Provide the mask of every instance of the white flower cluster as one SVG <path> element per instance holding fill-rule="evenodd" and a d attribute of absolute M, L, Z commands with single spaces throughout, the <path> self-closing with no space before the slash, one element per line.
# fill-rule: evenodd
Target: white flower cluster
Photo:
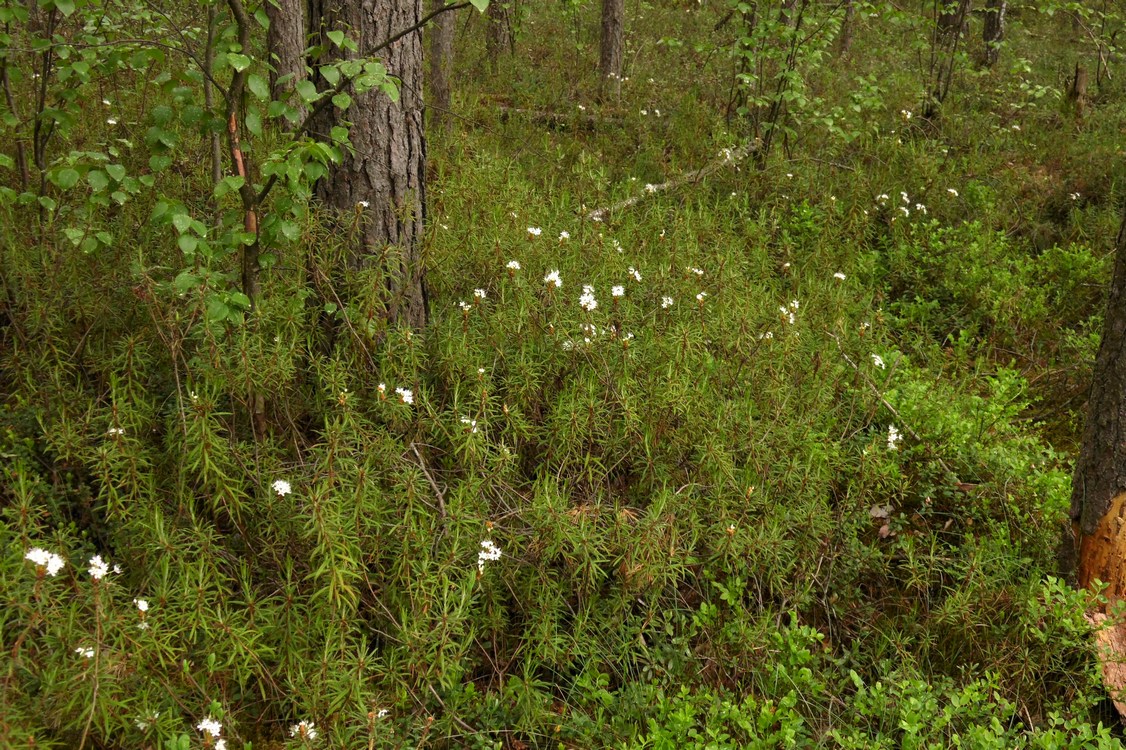
<path fill-rule="evenodd" d="M 897 428 L 893 425 L 889 425 L 887 439 L 887 446 L 889 451 L 898 451 L 898 444 L 902 438 Z"/>
<path fill-rule="evenodd" d="M 885 363 L 881 356 L 877 354 L 873 353 L 871 356 L 874 365 L 881 370 L 885 369 Z"/>
<path fill-rule="evenodd" d="M 25 558 L 35 564 L 40 575 L 45 574 L 53 577 L 57 575 L 66 564 L 64 559 L 60 556 L 54 553 L 49 552 L 41 548 L 36 547 L 31 549 L 25 554 Z"/>
<path fill-rule="evenodd" d="M 792 325 L 796 323 L 796 313 L 800 306 L 800 302 L 795 299 L 790 302 L 788 306 L 780 306 L 779 310 L 784 320 L 785 320 Z"/>
<path fill-rule="evenodd" d="M 409 405 L 413 404 L 414 399 L 412 390 L 401 387 L 396 387 L 396 392 L 400 397 L 402 403 Z"/>
<path fill-rule="evenodd" d="M 598 304 L 594 294 L 594 287 L 589 285 L 584 285 L 582 293 L 580 297 L 579 303 L 582 308 L 588 312 L 592 312 L 597 308 Z"/>
<path fill-rule="evenodd" d="M 624 286 L 620 285 L 614 285 L 611 290 L 612 297 L 616 297 L 615 298 L 624 296 Z"/>
<path fill-rule="evenodd" d="M 670 296 L 662 296 L 661 301 L 661 309 L 668 309 L 674 305 L 674 299 Z"/>
<path fill-rule="evenodd" d="M 279 497 L 284 497 L 291 493 L 291 486 L 289 482 L 285 480 L 279 479 L 272 483 L 272 488 Z"/>
<path fill-rule="evenodd" d="M 460 417 L 460 422 L 465 425 L 467 430 L 472 434 L 476 434 L 478 431 L 477 425 L 477 421 L 466 416 Z"/>
<path fill-rule="evenodd" d="M 506 268 L 511 271 L 517 271 L 521 269 L 521 264 L 516 260 L 511 260 L 506 263 Z"/>
<path fill-rule="evenodd" d="M 635 281 L 640 283 L 642 281 L 642 277 L 639 271 L 637 271 L 632 265 L 628 269 L 628 275 L 632 277 Z"/>
<path fill-rule="evenodd" d="M 84 658 L 89 659 L 93 658 L 95 653 L 94 649 L 90 647 L 79 647 L 75 649 L 75 652 Z"/>
<path fill-rule="evenodd" d="M 544 277 L 544 283 L 549 286 L 553 286 L 559 289 L 562 285 L 560 274 L 558 270 L 550 270 Z"/>
<path fill-rule="evenodd" d="M 502 554 L 498 546 L 490 539 L 481 540 L 477 566 L 480 574 L 484 574 L 485 564 L 488 562 L 499 560 Z"/>
<path fill-rule="evenodd" d="M 290 737 L 311 741 L 316 739 L 318 735 L 314 722 L 303 720 L 298 723 L 290 727 Z"/>
<path fill-rule="evenodd" d="M 90 566 L 88 570 L 91 577 L 95 580 L 100 580 L 106 576 L 109 572 L 109 567 L 100 555 L 94 555 L 89 561 Z"/>

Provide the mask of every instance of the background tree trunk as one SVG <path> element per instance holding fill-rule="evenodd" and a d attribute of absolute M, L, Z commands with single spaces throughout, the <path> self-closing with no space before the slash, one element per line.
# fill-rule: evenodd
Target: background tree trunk
<path fill-rule="evenodd" d="M 440 128 L 448 128 L 451 92 L 449 77 L 453 53 L 453 39 L 455 28 L 453 14 L 447 12 L 439 15 L 432 21 L 429 30 L 429 86 L 431 98 L 430 119 L 434 126 Z M 444 0 L 431 0 L 431 10 L 437 10 L 445 5 Z"/>
<path fill-rule="evenodd" d="M 940 39 L 950 42 L 960 36 L 969 17 L 971 9 L 971 0 L 940 0 L 938 14 L 936 19 L 937 29 Z"/>
<path fill-rule="evenodd" d="M 983 62 L 985 66 L 992 67 L 998 62 L 1000 49 L 999 45 L 1004 39 L 1007 8 L 1007 0 L 986 0 L 986 5 L 983 30 Z"/>
<path fill-rule="evenodd" d="M 398 102 L 394 100 L 377 88 L 356 97 L 345 118 L 352 123 L 350 134 L 352 148 L 317 186 L 316 193 L 323 203 L 338 210 L 344 223 L 359 222 L 358 240 L 350 258 L 354 268 L 376 263 L 385 270 L 387 320 L 419 328 L 426 324 L 428 309 L 421 249 L 424 215 L 426 154 L 423 117 L 423 52 L 421 31 L 409 33 L 377 54 L 390 75 L 400 79 Z M 416 25 L 422 16 L 421 0 L 381 0 L 371 3 L 354 0 L 314 0 L 311 21 L 318 34 L 339 28 L 351 35 L 358 34 L 359 57 L 397 33 Z M 314 132 L 327 133 L 338 117 L 330 107 L 322 123 L 314 123 Z M 338 56 L 341 50 L 335 49 L 329 55 Z"/>
<path fill-rule="evenodd" d="M 1075 469 L 1070 513 L 1078 547 L 1078 583 L 1086 587 L 1096 578 L 1109 584 L 1108 595 L 1113 599 L 1121 598 L 1126 591 L 1126 525 L 1122 522 L 1126 507 L 1126 213 L 1116 238 L 1116 256 L 1101 344 L 1095 362 L 1088 406 L 1088 416 L 1081 449 Z"/>
<path fill-rule="evenodd" d="M 303 119 L 305 108 L 298 97 L 288 98 L 297 83 L 306 77 L 304 52 L 306 47 L 306 0 L 268 0 L 264 3 L 269 22 L 267 37 L 267 46 L 272 67 L 270 75 L 271 94 L 274 99 L 287 100 L 297 108 Z M 294 124 L 286 121 L 283 125 L 288 131 Z"/>
<path fill-rule="evenodd" d="M 837 47 L 836 52 L 838 57 L 847 57 L 851 49 L 854 32 L 856 10 L 854 0 L 845 0 L 844 13 L 837 40 Z"/>
<path fill-rule="evenodd" d="M 512 24 L 510 0 L 492 0 L 486 11 L 486 51 L 490 68 L 495 71 L 500 55 L 511 52 L 513 48 L 512 33 Z"/>
<path fill-rule="evenodd" d="M 600 76 L 599 90 L 601 99 L 616 99 L 620 98 L 624 36 L 624 0 L 602 0 L 602 13 L 599 72 Z"/>

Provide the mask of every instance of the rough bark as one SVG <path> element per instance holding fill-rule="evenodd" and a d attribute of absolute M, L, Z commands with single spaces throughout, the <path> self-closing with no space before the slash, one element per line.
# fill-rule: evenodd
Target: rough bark
<path fill-rule="evenodd" d="M 947 40 L 960 36 L 969 17 L 971 8 L 971 0 L 941 0 L 938 15 L 936 19 L 937 29 L 940 39 Z"/>
<path fill-rule="evenodd" d="M 1101 344 L 1095 362 L 1088 406 L 1088 415 L 1081 449 L 1075 469 L 1070 513 L 1078 546 L 1078 582 L 1085 587 L 1097 578 L 1111 585 L 1108 592 L 1112 599 L 1122 598 L 1126 588 L 1126 214 L 1116 239 L 1116 256 Z"/>
<path fill-rule="evenodd" d="M 854 0 L 845 0 L 844 9 L 844 13 L 836 43 L 836 53 L 838 57 L 847 57 L 851 49 L 855 28 L 855 23 L 856 9 Z"/>
<path fill-rule="evenodd" d="M 318 185 L 316 195 L 326 205 L 338 211 L 343 225 L 359 220 L 358 241 L 351 254 L 352 267 L 379 266 L 386 274 L 385 304 L 388 321 L 420 328 L 427 322 L 427 302 L 421 244 L 423 233 L 426 153 L 423 120 L 423 50 L 420 30 L 407 34 L 377 53 L 389 74 L 400 80 L 398 102 L 377 88 L 357 96 L 344 118 L 351 122 L 350 137 L 352 148 Z M 421 0 L 379 0 L 370 3 L 357 0 L 313 0 L 311 26 L 319 36 L 335 29 L 344 29 L 358 42 L 360 58 L 392 36 L 418 24 L 422 15 Z M 327 133 L 339 114 L 330 109 L 325 112 L 325 122 L 314 125 L 314 132 Z M 340 50 L 331 50 L 330 55 L 341 55 Z"/>
<path fill-rule="evenodd" d="M 433 20 L 429 30 L 429 87 L 431 99 L 431 106 L 429 111 L 431 124 L 438 128 L 447 128 L 450 121 L 448 115 L 451 103 L 450 72 L 453 54 L 454 16 L 450 13 L 442 13 Z M 431 0 L 431 10 L 437 10 L 445 5 L 444 0 Z"/>
<path fill-rule="evenodd" d="M 620 95 L 624 39 L 624 0 L 602 0 L 602 10 L 599 70 L 600 76 L 600 94 L 603 99 L 618 99 Z"/>
<path fill-rule="evenodd" d="M 501 54 L 513 52 L 512 31 L 512 12 L 510 0 L 492 0 L 486 11 L 486 53 L 491 68 L 495 70 Z"/>
<path fill-rule="evenodd" d="M 1007 9 L 1007 0 L 986 0 L 983 31 L 983 64 L 987 67 L 993 67 L 999 59 L 1000 45 L 1004 41 Z"/>
<path fill-rule="evenodd" d="M 289 98 L 296 84 L 307 76 L 304 57 L 306 33 L 306 0 L 266 0 L 265 7 L 269 22 L 267 45 L 272 69 L 270 73 L 271 95 L 278 100 L 287 100 L 298 109 L 301 120 L 305 111 L 299 97 Z"/>

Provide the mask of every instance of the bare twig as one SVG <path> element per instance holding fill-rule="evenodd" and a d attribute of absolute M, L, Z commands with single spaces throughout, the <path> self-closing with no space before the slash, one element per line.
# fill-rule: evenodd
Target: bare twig
<path fill-rule="evenodd" d="M 627 198 L 605 207 L 599 208 L 587 213 L 585 218 L 592 221 L 602 221 L 607 215 L 633 206 L 650 196 L 678 188 L 687 184 L 694 184 L 725 167 L 734 166 L 759 149 L 762 142 L 756 139 L 752 143 L 732 149 L 724 149 L 719 159 L 704 167 L 687 173 L 663 183 L 646 185 L 644 193 Z"/>

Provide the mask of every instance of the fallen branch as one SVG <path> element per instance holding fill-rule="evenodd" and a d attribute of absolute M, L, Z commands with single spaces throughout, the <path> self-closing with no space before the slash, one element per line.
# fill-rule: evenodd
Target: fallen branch
<path fill-rule="evenodd" d="M 732 149 L 723 149 L 718 160 L 702 168 L 687 173 L 663 183 L 646 185 L 644 193 L 619 201 L 611 205 L 593 210 L 586 214 L 585 218 L 592 221 L 603 221 L 606 215 L 631 207 L 647 197 L 678 188 L 686 184 L 694 184 L 725 167 L 734 166 L 759 149 L 761 142 L 756 139 L 752 143 Z"/>

